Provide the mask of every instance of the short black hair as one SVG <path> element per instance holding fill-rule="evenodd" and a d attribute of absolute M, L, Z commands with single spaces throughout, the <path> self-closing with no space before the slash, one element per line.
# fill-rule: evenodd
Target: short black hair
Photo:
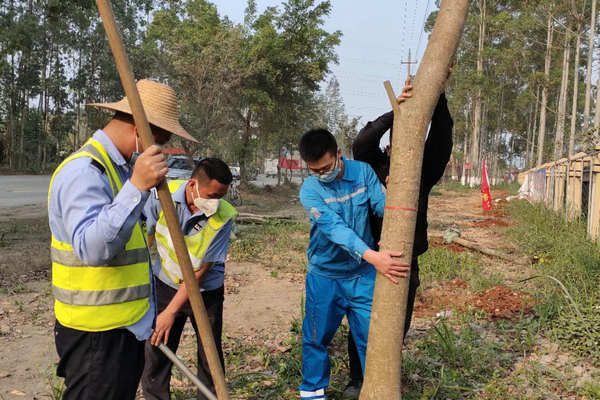
<path fill-rule="evenodd" d="M 300 140 L 299 147 L 301 158 L 306 162 L 313 162 L 322 158 L 326 153 L 330 153 L 331 155 L 335 156 L 338 149 L 337 143 L 335 138 L 327 129 L 312 129 L 305 133 Z"/>
<path fill-rule="evenodd" d="M 233 178 L 232 174 L 227 164 L 219 158 L 203 158 L 198 164 L 192 174 L 192 177 L 201 181 L 214 179 L 223 184 L 228 185 L 232 182 Z"/>

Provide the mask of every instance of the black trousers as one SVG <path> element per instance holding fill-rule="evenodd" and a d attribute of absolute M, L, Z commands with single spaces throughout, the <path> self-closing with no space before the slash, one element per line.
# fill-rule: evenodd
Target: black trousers
<path fill-rule="evenodd" d="M 161 350 L 154 346 L 147 340 L 145 346 L 145 366 L 142 377 L 142 386 L 145 400 L 163 400 L 170 399 L 170 383 L 172 362 L 163 354 Z M 214 386 L 207 360 L 202 345 L 190 303 L 186 302 L 176 315 L 174 323 L 170 331 L 167 345 L 173 352 L 177 351 L 183 329 L 188 317 L 190 319 L 196 335 L 197 348 L 198 376 L 201 382 L 214 392 Z M 213 290 L 201 292 L 204 301 L 221 364 L 224 369 L 224 362 L 221 342 L 224 293 L 224 287 Z M 162 312 L 167 306 L 177 291 L 156 278 L 155 283 L 158 313 Z M 198 399 L 207 399 L 204 395 L 198 392 Z"/>
<path fill-rule="evenodd" d="M 411 264 L 411 272 L 409 284 L 408 298 L 404 330 L 404 337 L 405 337 L 410 327 L 417 289 L 420 285 L 419 274 L 418 257 L 413 257 Z M 363 373 L 358 353 L 352 334 L 348 334 L 348 349 L 350 373 L 350 379 L 353 381 L 362 381 L 363 377 Z"/>
<path fill-rule="evenodd" d="M 122 400 L 135 399 L 137 389 L 144 366 L 144 342 L 136 339 L 135 335 L 126 329 L 117 329 L 100 332 L 91 332 L 76 330 L 63 326 L 56 320 L 55 327 L 55 344 L 60 359 L 57 369 L 57 375 L 64 378 L 66 389 L 63 395 L 62 400 Z"/>

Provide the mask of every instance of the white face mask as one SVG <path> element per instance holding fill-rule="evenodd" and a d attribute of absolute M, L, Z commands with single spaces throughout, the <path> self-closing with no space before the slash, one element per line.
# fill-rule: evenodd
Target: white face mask
<path fill-rule="evenodd" d="M 199 193 L 196 186 L 196 192 L 198 196 L 193 201 L 195 206 L 201 211 L 208 217 L 210 217 L 216 213 L 218 209 L 220 203 L 220 199 L 207 199 L 200 197 Z"/>

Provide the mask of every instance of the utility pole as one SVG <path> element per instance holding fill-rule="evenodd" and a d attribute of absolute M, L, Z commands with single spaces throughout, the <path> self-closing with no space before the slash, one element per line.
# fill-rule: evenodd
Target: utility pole
<path fill-rule="evenodd" d="M 400 63 L 401 64 L 406 64 L 407 66 L 407 72 L 408 70 L 407 77 L 410 78 L 411 76 L 411 64 L 417 64 L 418 62 L 417 60 L 413 61 L 411 61 L 411 51 L 409 48 L 408 55 L 408 61 L 403 62 L 402 60 Z"/>
<path fill-rule="evenodd" d="M 444 0 L 442 4 L 426 50 L 414 81 L 411 100 L 399 104 L 388 80 L 384 84 L 394 112 L 393 136 L 390 169 L 381 244 L 381 249 L 400 251 L 404 254 L 400 259 L 407 264 L 411 263 L 417 213 L 424 146 L 427 128 L 448 75 L 448 70 L 458 45 L 468 10 L 469 0 Z M 364 384 L 360 396 L 360 400 L 401 400 L 401 375 L 403 336 L 406 312 L 409 278 L 403 279 L 396 285 L 379 273 L 376 278 L 367 347 Z"/>

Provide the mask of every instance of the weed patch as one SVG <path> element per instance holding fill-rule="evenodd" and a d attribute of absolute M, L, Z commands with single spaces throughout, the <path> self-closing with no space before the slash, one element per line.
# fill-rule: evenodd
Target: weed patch
<path fill-rule="evenodd" d="M 553 337 L 576 354 L 585 355 L 600 361 L 600 332 L 597 328 L 600 322 L 598 306 L 600 299 L 600 288 L 597 283 L 600 276 L 600 246 L 586 239 L 586 227 L 583 221 L 568 222 L 553 212 L 540 206 L 534 206 L 526 202 L 513 202 L 508 204 L 507 210 L 518 224 L 508 228 L 508 232 L 521 246 L 525 252 L 537 256 L 539 262 L 536 266 L 536 273 L 543 278 L 550 276 L 561 282 L 566 290 L 566 294 L 554 279 L 537 279 L 532 282 L 536 285 L 539 304 L 536 311 Z"/>
<path fill-rule="evenodd" d="M 309 224 L 304 222 L 273 221 L 260 225 L 250 225 L 238 234 L 239 238 L 230 243 L 229 253 L 234 261 L 242 261 L 257 262 L 274 269 L 287 272 L 304 272 L 306 264 L 306 251 L 308 243 Z"/>

